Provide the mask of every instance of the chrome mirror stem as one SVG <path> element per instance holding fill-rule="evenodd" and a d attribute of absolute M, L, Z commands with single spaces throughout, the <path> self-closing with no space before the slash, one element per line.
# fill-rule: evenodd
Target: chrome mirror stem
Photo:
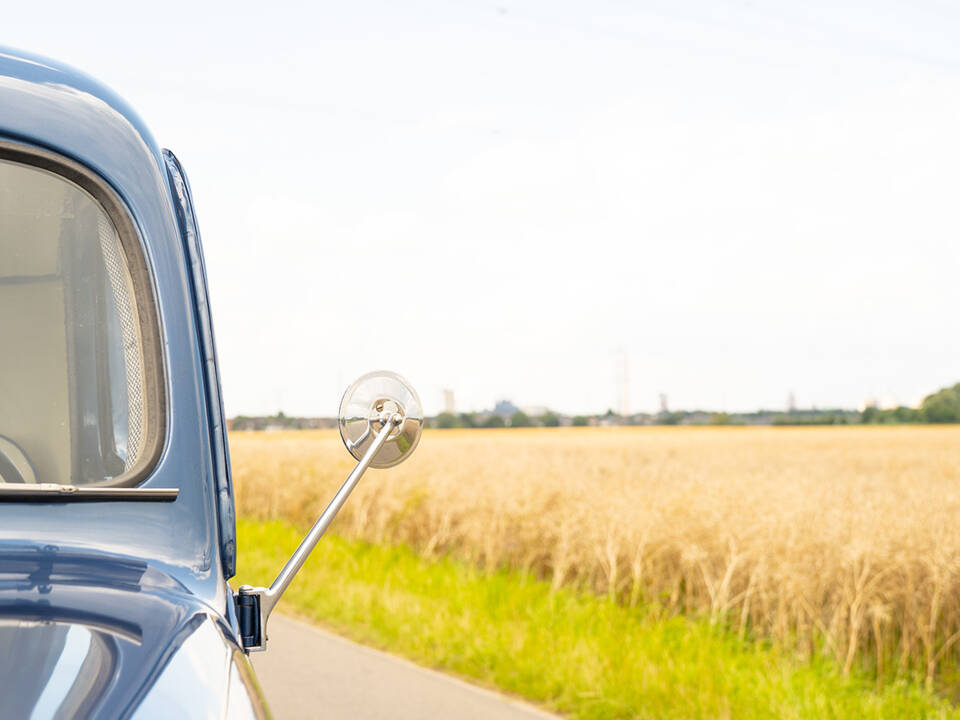
<path fill-rule="evenodd" d="M 348 477 L 277 576 L 269 588 L 257 587 L 246 585 L 239 587 L 238 605 L 242 614 L 245 608 L 258 616 L 256 630 L 244 638 L 245 649 L 249 651 L 265 650 L 266 644 L 266 624 L 270 614 L 281 596 L 344 504 L 356 485 L 394 429 L 402 425 L 405 417 L 399 413 L 388 414 L 381 418 L 382 427 L 375 435 L 373 441 Z M 244 603 L 255 598 L 255 602 Z"/>
<path fill-rule="evenodd" d="M 370 465 L 377 452 L 389 436 L 393 428 L 402 423 L 402 416 L 395 414 L 388 419 L 362 458 L 357 464 L 291 557 L 279 573 L 269 588 L 267 595 L 266 614 L 268 615 L 336 516 L 364 473 Z"/>
<path fill-rule="evenodd" d="M 414 389 L 400 376 L 388 371 L 376 371 L 362 376 L 348 388 L 341 401 L 338 424 L 345 446 L 358 463 L 272 583 L 269 588 L 242 585 L 234 596 L 240 644 L 246 652 L 266 650 L 266 626 L 268 618 L 280 598 L 328 528 L 367 469 L 392 467 L 409 457 L 419 442 L 424 421 L 421 403 Z"/>

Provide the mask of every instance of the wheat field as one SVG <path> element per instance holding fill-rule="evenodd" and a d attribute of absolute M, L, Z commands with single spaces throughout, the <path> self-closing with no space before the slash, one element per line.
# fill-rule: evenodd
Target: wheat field
<path fill-rule="evenodd" d="M 644 603 L 670 613 L 706 616 L 745 637 L 772 639 L 810 657 L 822 653 L 834 657 L 846 673 L 856 664 L 876 674 L 878 684 L 900 677 L 951 681 L 960 662 L 960 427 L 830 427 L 826 428 L 576 428 L 426 431 L 415 456 L 398 468 L 368 473 L 337 520 L 337 532 L 375 542 L 407 543 L 426 556 L 450 553 L 490 569 L 509 567 L 532 571 L 554 583 L 586 586 L 628 605 Z M 254 519 L 284 519 L 309 526 L 353 466 L 335 431 L 230 434 L 238 513 Z"/>

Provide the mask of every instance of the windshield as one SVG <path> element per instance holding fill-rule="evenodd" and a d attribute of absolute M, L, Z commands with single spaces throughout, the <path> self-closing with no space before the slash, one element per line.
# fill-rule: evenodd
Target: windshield
<path fill-rule="evenodd" d="M 121 483 L 144 457 L 148 435 L 148 414 L 143 346 L 137 303 L 127 259 L 115 225 L 102 207 L 89 193 L 59 175 L 28 165 L 0 160 L 0 481 L 7 483 L 51 483 L 77 485 Z"/>

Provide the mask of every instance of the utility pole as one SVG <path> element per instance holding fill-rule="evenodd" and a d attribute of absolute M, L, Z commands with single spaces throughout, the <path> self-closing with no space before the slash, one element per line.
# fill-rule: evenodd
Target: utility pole
<path fill-rule="evenodd" d="M 618 404 L 617 402 L 618 414 L 622 417 L 628 417 L 630 414 L 629 399 L 629 389 L 628 360 L 626 350 L 621 347 L 617 352 L 618 359 L 617 366 L 617 386 Z"/>

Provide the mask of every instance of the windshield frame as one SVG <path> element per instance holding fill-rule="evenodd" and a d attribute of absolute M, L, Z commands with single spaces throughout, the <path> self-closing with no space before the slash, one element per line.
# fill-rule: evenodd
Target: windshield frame
<path fill-rule="evenodd" d="M 144 371 L 144 401 L 147 419 L 143 450 L 133 466 L 117 477 L 79 485 L 65 484 L 61 487 L 95 488 L 100 487 L 134 487 L 146 481 L 160 461 L 167 434 L 167 409 L 166 382 L 159 315 L 153 275 L 149 266 L 143 241 L 131 214 L 122 199 L 105 180 L 85 166 L 53 152 L 0 140 L 0 160 L 22 165 L 45 171 L 80 188 L 99 205 L 116 230 L 130 277 L 140 330 L 141 349 Z"/>

